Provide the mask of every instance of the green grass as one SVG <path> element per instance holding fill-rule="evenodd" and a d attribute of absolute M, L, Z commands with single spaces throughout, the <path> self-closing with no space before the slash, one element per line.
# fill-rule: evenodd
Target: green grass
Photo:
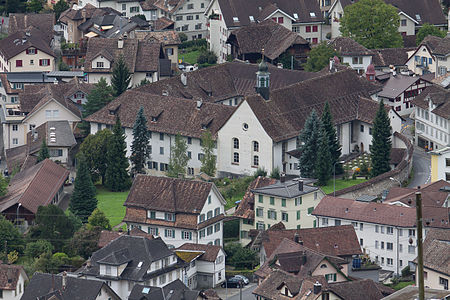
<path fill-rule="evenodd" d="M 407 281 L 405 282 L 400 282 L 395 285 L 392 285 L 391 288 L 393 288 L 395 290 L 399 290 L 405 287 L 410 285 L 414 285 L 416 283 L 413 281 Z"/>
<path fill-rule="evenodd" d="M 346 180 L 340 179 L 336 179 L 336 191 L 355 185 L 363 182 L 368 181 L 365 179 L 350 179 Z M 333 179 L 329 180 L 327 185 L 321 187 L 324 193 L 328 194 L 333 192 L 334 189 L 333 184 Z"/>
<path fill-rule="evenodd" d="M 123 218 L 125 215 L 125 208 L 123 205 L 128 195 L 129 191 L 123 192 L 111 192 L 102 186 L 96 186 L 97 192 L 98 208 L 105 213 L 106 216 L 110 221 L 112 227 L 121 223 Z"/>
<path fill-rule="evenodd" d="M 185 53 L 180 53 L 179 55 L 179 59 L 183 59 L 183 62 L 187 63 L 192 64 L 192 65 L 197 63 L 197 59 L 201 52 L 201 50 L 200 49 L 196 49 L 198 50 L 189 51 Z"/>

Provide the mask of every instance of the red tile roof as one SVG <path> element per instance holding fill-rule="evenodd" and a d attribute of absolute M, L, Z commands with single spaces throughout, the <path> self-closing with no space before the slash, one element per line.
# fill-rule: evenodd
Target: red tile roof
<path fill-rule="evenodd" d="M 199 258 L 199 260 L 202 260 L 210 262 L 214 262 L 216 259 L 222 247 L 215 245 L 196 244 L 192 243 L 186 243 L 182 245 L 176 250 L 185 250 L 200 251 L 204 251 L 204 252 Z"/>
<path fill-rule="evenodd" d="M 24 277 L 24 281 L 28 279 L 22 266 L 18 265 L 0 264 L 0 290 L 15 290 L 17 287 L 17 285 L 21 272 Z"/>

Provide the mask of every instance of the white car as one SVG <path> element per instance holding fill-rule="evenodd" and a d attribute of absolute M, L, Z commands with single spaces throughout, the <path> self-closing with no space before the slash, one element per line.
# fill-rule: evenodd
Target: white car
<path fill-rule="evenodd" d="M 249 279 L 246 277 L 242 275 L 235 275 L 234 278 L 237 278 L 243 281 L 245 285 L 248 285 L 249 283 Z"/>

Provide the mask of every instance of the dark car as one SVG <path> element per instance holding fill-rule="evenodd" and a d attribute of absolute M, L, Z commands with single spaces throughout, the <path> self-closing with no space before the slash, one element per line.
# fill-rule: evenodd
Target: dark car
<path fill-rule="evenodd" d="M 226 287 L 231 288 L 239 288 L 244 286 L 244 284 L 243 280 L 235 277 L 233 277 L 228 279 L 220 285 L 224 288 Z"/>

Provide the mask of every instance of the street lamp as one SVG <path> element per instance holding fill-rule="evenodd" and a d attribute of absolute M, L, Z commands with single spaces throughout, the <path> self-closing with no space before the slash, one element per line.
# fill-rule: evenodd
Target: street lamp
<path fill-rule="evenodd" d="M 335 198 L 335 190 L 336 192 L 335 185 L 336 177 L 335 170 L 336 164 L 339 164 L 337 163 L 342 164 L 346 162 L 344 161 L 336 161 L 333 165 L 333 171 L 334 177 L 333 175 L 334 181 L 334 187 L 333 191 L 334 189 L 333 195 Z"/>
<path fill-rule="evenodd" d="M 396 181 L 399 185 L 399 187 L 402 187 L 402 184 L 399 180 L 392 177 L 388 178 L 392 181 Z"/>
<path fill-rule="evenodd" d="M 16 225 L 18 225 L 18 219 L 19 213 L 19 209 L 21 205 L 21 203 L 18 203 L 17 209 L 16 212 Z"/>

